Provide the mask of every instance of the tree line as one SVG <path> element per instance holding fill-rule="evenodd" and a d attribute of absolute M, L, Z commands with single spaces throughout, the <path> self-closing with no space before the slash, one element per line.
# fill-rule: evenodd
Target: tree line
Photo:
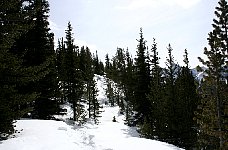
<path fill-rule="evenodd" d="M 199 61 L 206 67 L 204 78 L 200 81 L 196 80 L 189 65 L 188 52 L 186 48 L 183 52 L 183 58 L 184 66 L 179 66 L 173 56 L 173 49 L 170 43 L 167 47 L 168 56 L 165 63 L 166 67 L 162 68 L 160 65 L 160 60 L 158 52 L 156 40 L 152 39 L 152 44 L 149 49 L 143 35 L 142 27 L 140 30 L 137 48 L 137 54 L 135 58 L 132 57 L 128 49 L 117 48 L 116 53 L 111 59 L 107 53 L 105 61 L 105 70 L 107 77 L 113 80 L 118 85 L 108 86 L 108 97 L 113 104 L 113 99 L 121 108 L 126 117 L 126 123 L 130 126 L 138 126 L 141 136 L 144 137 L 170 143 L 186 149 L 228 149 L 228 143 L 228 92 L 228 43 L 227 29 L 228 25 L 228 6 L 226 0 L 220 0 L 215 10 L 216 17 L 213 21 L 212 25 L 213 29 L 209 34 L 208 41 L 209 48 L 204 48 L 204 53 L 208 59 L 205 60 L 199 57 Z M 204 71 L 201 67 L 197 66 L 198 71 Z M 118 92 L 113 92 L 114 87 Z M 125 94 L 118 94 L 121 92 Z"/>
<path fill-rule="evenodd" d="M 108 55 L 106 55 L 105 70 L 107 77 L 113 80 L 117 85 L 111 87 L 113 88 L 108 88 L 108 98 L 112 104 L 114 99 L 114 103 L 118 104 L 126 117 L 126 124 L 130 126 L 139 126 L 139 131 L 142 137 L 163 141 L 182 147 L 189 148 L 195 145 L 197 138 L 197 124 L 193 119 L 200 98 L 197 92 L 197 87 L 195 78 L 193 76 L 189 67 L 188 54 L 186 49 L 184 52 L 184 58 L 185 66 L 181 67 L 175 63 L 172 53 L 173 50 L 170 44 L 167 48 L 168 54 L 166 62 L 167 67 L 163 68 L 159 66 L 159 59 L 156 40 L 154 39 L 150 50 L 147 48 L 145 39 L 143 37 L 142 29 L 140 29 L 140 37 L 138 41 L 137 52 L 136 58 L 132 58 L 128 51 L 121 48 L 117 48 L 116 55 L 110 60 Z M 113 92 L 115 87 L 118 92 Z M 120 91 L 124 94 L 119 94 Z"/>
<path fill-rule="evenodd" d="M 74 43 L 72 28 L 69 22 L 65 32 L 66 37 L 59 40 L 57 48 L 55 50 L 54 41 L 54 34 L 50 32 L 48 19 L 49 7 L 48 1 L 44 0 L 2 0 L 0 4 L 0 140 L 6 139 L 10 134 L 14 133 L 14 126 L 15 120 L 25 117 L 40 119 L 54 119 L 54 115 L 65 113 L 61 106 L 62 104 L 69 103 L 73 110 L 73 116 L 72 120 L 80 122 L 84 121 L 87 114 L 97 123 L 100 111 L 100 106 L 96 97 L 97 93 L 96 82 L 94 79 L 94 74 L 103 74 L 104 70 L 103 63 L 99 60 L 98 55 L 92 55 L 88 47 L 77 47 Z M 88 109 L 84 106 L 88 103 Z"/>
<path fill-rule="evenodd" d="M 184 66 L 179 66 L 173 56 L 173 49 L 170 43 L 167 47 L 168 56 L 165 63 L 167 67 L 161 68 L 156 39 L 153 39 L 150 48 L 147 46 L 147 42 L 144 38 L 142 28 L 140 30 L 137 48 L 137 54 L 135 58 L 132 57 L 128 49 L 117 48 L 115 56 L 110 59 L 107 53 L 104 64 L 99 60 L 97 52 L 93 55 L 87 46 L 79 47 L 75 45 L 73 36 L 72 27 L 69 21 L 65 33 L 65 38 L 59 38 L 56 49 L 54 45 L 54 34 L 50 32 L 48 19 L 49 5 L 47 0 L 2 0 L 0 7 L 0 119 L 0 140 L 6 139 L 10 134 L 14 133 L 14 121 L 23 117 L 27 117 L 41 119 L 53 119 L 54 115 L 64 113 L 61 105 L 68 103 L 72 108 L 73 112 L 73 116 L 72 120 L 83 123 L 87 117 L 92 118 L 97 124 L 101 106 L 97 99 L 97 93 L 96 82 L 93 74 L 106 75 L 107 79 L 107 88 L 106 92 L 111 106 L 119 105 L 122 113 L 126 116 L 126 124 L 130 126 L 139 126 L 140 136 L 170 143 L 186 149 L 226 149 L 228 146 L 228 134 L 227 130 L 228 126 L 228 86 L 227 82 L 228 40 L 227 32 L 228 14 L 228 6 L 226 0 L 219 0 L 218 5 L 215 9 L 215 13 L 216 17 L 213 21 L 213 29 L 209 34 L 208 40 L 209 48 L 204 48 L 204 53 L 208 59 L 205 60 L 199 57 L 199 61 L 206 67 L 205 75 L 202 81 L 197 81 L 194 77 L 190 68 L 187 48 L 183 52 L 183 58 Z"/>

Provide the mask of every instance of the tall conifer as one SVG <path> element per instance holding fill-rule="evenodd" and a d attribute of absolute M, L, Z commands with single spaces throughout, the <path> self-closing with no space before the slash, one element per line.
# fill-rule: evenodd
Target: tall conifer
<path fill-rule="evenodd" d="M 144 119 L 148 119 L 150 112 L 150 104 L 146 96 L 149 92 L 149 83 L 150 83 L 148 74 L 147 70 L 146 57 L 145 53 L 146 51 L 146 42 L 144 39 L 142 29 L 141 27 L 140 32 L 140 39 L 136 41 L 140 42 L 139 43 L 137 46 L 137 57 L 135 60 L 136 74 L 136 78 L 137 80 L 135 84 L 136 84 L 135 91 L 135 101 L 136 99 L 134 106 L 135 104 L 136 111 L 138 111 L 138 118 L 141 123 L 143 123 Z"/>
<path fill-rule="evenodd" d="M 30 111 L 32 109 L 27 105 L 36 99 L 38 94 L 33 91 L 23 91 L 22 89 L 32 82 L 41 79 L 47 74 L 41 70 L 45 68 L 45 65 L 41 66 L 31 67 L 25 67 L 22 65 L 23 61 L 20 56 L 17 52 L 22 51 L 17 45 L 16 40 L 20 39 L 23 35 L 27 33 L 29 28 L 32 27 L 32 24 L 25 24 L 26 18 L 31 18 L 32 13 L 27 10 L 32 10 L 28 2 L 25 6 L 22 1 L 10 0 L 3 0 L 0 5 L 0 49 L 0 83 L 0 118 L 1 122 L 0 127 L 0 140 L 6 138 L 9 133 L 13 133 L 14 130 L 13 125 L 14 120 L 18 119 Z M 23 1 L 24 2 L 28 1 Z"/>
<path fill-rule="evenodd" d="M 175 61 L 172 52 L 173 50 L 170 44 L 169 44 L 167 48 L 168 52 L 168 55 L 166 63 L 167 68 L 166 70 L 166 74 L 165 83 L 166 81 L 165 88 L 165 104 L 167 109 L 166 114 L 164 117 L 166 117 L 167 130 L 166 134 L 166 138 L 167 142 L 172 143 L 175 145 L 179 144 L 178 143 L 177 133 L 178 131 L 177 124 L 179 124 L 178 119 L 177 121 L 176 110 L 175 105 L 177 104 L 176 99 L 175 82 L 175 81 L 177 74 L 178 71 L 177 64 L 175 64 Z"/>
<path fill-rule="evenodd" d="M 227 101 L 228 97 L 227 93 L 228 89 L 227 83 L 225 82 L 225 78 L 224 74 L 226 74 L 225 66 L 228 65 L 224 62 L 227 58 L 227 28 L 228 12 L 227 10 L 228 6 L 226 0 L 221 0 L 218 2 L 219 6 L 216 9 L 215 13 L 217 18 L 213 20 L 214 24 L 213 25 L 213 31 L 209 33 L 208 42 L 210 49 L 206 48 L 204 49 L 204 53 L 207 57 L 208 60 L 205 61 L 204 59 L 200 58 L 199 59 L 204 65 L 208 67 L 206 71 L 207 75 L 205 76 L 205 80 L 201 86 L 201 104 L 197 107 L 199 108 L 197 117 L 197 121 L 199 125 L 200 134 L 199 141 L 200 147 L 206 148 L 208 147 L 212 147 L 215 149 L 228 149 L 228 142 L 227 140 L 228 136 L 227 131 L 228 127 L 227 125 L 228 119 L 227 121 L 228 111 L 228 105 Z"/>
<path fill-rule="evenodd" d="M 146 134 L 148 138 L 164 140 L 164 136 L 163 135 L 165 132 L 165 126 L 166 122 L 165 117 L 166 108 L 163 97 L 164 93 L 164 89 L 163 87 L 164 85 L 162 77 L 162 69 L 159 65 L 159 60 L 157 48 L 157 44 L 154 38 L 151 50 L 152 54 L 151 55 L 151 62 L 152 74 L 150 84 L 150 92 L 148 95 L 148 99 L 150 100 L 151 106 L 150 120 L 147 124 Z"/>
<path fill-rule="evenodd" d="M 184 60 L 185 66 L 182 67 L 179 73 L 175 82 L 175 89 L 177 97 L 176 98 L 176 102 L 175 107 L 176 113 L 175 117 L 177 118 L 178 124 L 176 124 L 178 129 L 177 132 L 177 138 L 179 139 L 177 145 L 186 149 L 193 149 L 195 145 L 197 138 L 197 128 L 196 123 L 193 119 L 194 117 L 194 113 L 196 110 L 199 99 L 198 95 L 196 92 L 196 82 L 189 67 L 189 62 L 187 49 L 185 49 Z"/>
<path fill-rule="evenodd" d="M 78 47 L 74 45 L 74 41 L 73 36 L 71 23 L 69 21 L 68 26 L 66 32 L 66 42 L 65 40 L 66 48 L 66 55 L 65 60 L 66 74 L 67 74 L 66 78 L 67 98 L 70 103 L 71 103 L 73 111 L 73 120 L 78 122 L 81 115 L 82 113 L 83 115 L 83 107 L 81 104 L 82 97 L 83 93 L 83 89 L 84 85 L 83 80 L 83 73 L 81 69 L 80 68 L 79 62 L 80 60 Z"/>

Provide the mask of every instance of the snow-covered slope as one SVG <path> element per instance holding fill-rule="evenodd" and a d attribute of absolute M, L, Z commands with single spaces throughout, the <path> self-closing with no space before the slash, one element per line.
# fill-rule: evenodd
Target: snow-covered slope
<path fill-rule="evenodd" d="M 197 68 L 195 68 L 191 69 L 192 73 L 196 80 L 201 81 L 204 77 L 206 74 L 205 72 L 206 68 L 205 67 L 201 67 L 203 71 L 197 71 Z"/>
<path fill-rule="evenodd" d="M 147 150 L 179 150 L 179 148 L 169 144 L 157 141 L 141 138 L 139 136 L 135 128 L 126 126 L 124 123 L 124 116 L 119 113 L 119 107 L 111 107 L 104 105 L 102 114 L 98 125 L 94 124 L 93 121 L 88 121 L 85 125 L 81 126 L 74 126 L 68 125 L 62 121 L 42 120 L 18 120 L 16 124 L 16 128 L 19 132 L 15 134 L 15 138 L 12 138 L 5 141 L 0 142 L 0 150 L 64 150 L 114 150 L 140 150 L 138 149 Z M 104 94 L 105 81 L 103 77 L 97 75 L 98 82 L 97 84 L 100 91 L 99 94 Z M 98 97 L 100 101 L 105 101 L 106 95 L 99 95 Z M 117 122 L 113 122 L 112 120 L 115 115 Z"/>

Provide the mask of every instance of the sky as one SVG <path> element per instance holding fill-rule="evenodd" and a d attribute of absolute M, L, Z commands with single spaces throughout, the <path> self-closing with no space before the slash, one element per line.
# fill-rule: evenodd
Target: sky
<path fill-rule="evenodd" d="M 75 44 L 79 46 L 86 45 L 90 48 L 93 54 L 97 50 L 99 58 L 104 61 L 106 53 L 108 53 L 110 57 L 114 56 L 116 51 L 117 47 L 127 49 L 127 48 L 134 58 L 135 57 L 138 43 L 140 28 L 143 28 L 143 35 L 147 45 L 150 50 L 154 38 L 156 39 L 161 66 L 165 66 L 165 61 L 168 54 L 167 50 L 168 44 L 171 44 L 176 62 L 183 66 L 183 61 L 184 49 L 187 49 L 189 54 L 190 65 L 193 69 L 196 65 L 201 65 L 196 57 L 205 57 L 203 53 L 204 47 L 208 47 L 207 42 L 208 33 L 212 30 L 212 21 L 215 17 L 214 13 L 218 0 L 49 0 L 50 8 L 49 18 L 51 31 L 55 33 L 55 41 L 62 37 L 65 37 L 65 30 L 69 21 L 71 22 L 73 29 Z"/>

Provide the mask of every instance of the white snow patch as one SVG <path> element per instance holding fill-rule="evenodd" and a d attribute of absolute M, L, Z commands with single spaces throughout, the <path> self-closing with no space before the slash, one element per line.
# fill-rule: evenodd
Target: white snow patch
<path fill-rule="evenodd" d="M 98 100 L 100 100 L 103 105 L 103 111 L 99 120 L 99 124 L 97 125 L 93 123 L 93 120 L 88 120 L 88 122 L 82 126 L 78 126 L 76 125 L 72 126 L 68 125 L 62 121 L 44 120 L 18 120 L 16 123 L 16 130 L 21 132 L 15 133 L 15 138 L 13 138 L 0 142 L 0 150 L 64 150 L 62 149 L 71 150 L 140 150 L 138 149 L 147 150 L 179 150 L 180 148 L 174 146 L 166 143 L 148 139 L 140 138 L 138 133 L 134 127 L 125 126 L 124 121 L 125 117 L 119 113 L 119 107 L 110 107 L 103 104 L 107 99 L 105 92 L 105 77 L 99 76 L 96 75 L 97 85 L 99 92 Z M 70 105 L 63 106 L 67 109 L 67 115 L 62 118 L 67 117 L 71 117 Z M 112 120 L 115 115 L 115 117 L 117 122 L 113 122 Z"/>
<path fill-rule="evenodd" d="M 104 106 L 104 111 L 100 119 L 100 123 L 96 125 L 91 121 L 82 126 L 70 126 L 65 123 L 61 121 L 41 120 L 18 120 L 16 124 L 16 129 L 22 132 L 15 134 L 16 138 L 9 139 L 4 141 L 0 144 L 0 149 L 3 150 L 61 150 L 65 149 L 70 150 L 127 150 L 125 149 L 137 150 L 141 149 L 146 150 L 151 150 L 151 148 L 161 150 L 178 150 L 179 148 L 169 144 L 157 141 L 141 138 L 140 138 L 135 128 L 126 126 L 124 123 L 124 116 L 119 114 L 119 107 L 112 107 Z M 117 117 L 116 118 L 117 122 L 112 122 L 113 116 Z"/>
<path fill-rule="evenodd" d="M 107 101 L 106 90 L 107 88 L 106 77 L 98 75 L 94 75 L 96 76 L 94 78 L 97 84 L 98 91 L 98 95 L 97 98 L 102 105 L 103 103 L 104 105 L 105 101 Z"/>

